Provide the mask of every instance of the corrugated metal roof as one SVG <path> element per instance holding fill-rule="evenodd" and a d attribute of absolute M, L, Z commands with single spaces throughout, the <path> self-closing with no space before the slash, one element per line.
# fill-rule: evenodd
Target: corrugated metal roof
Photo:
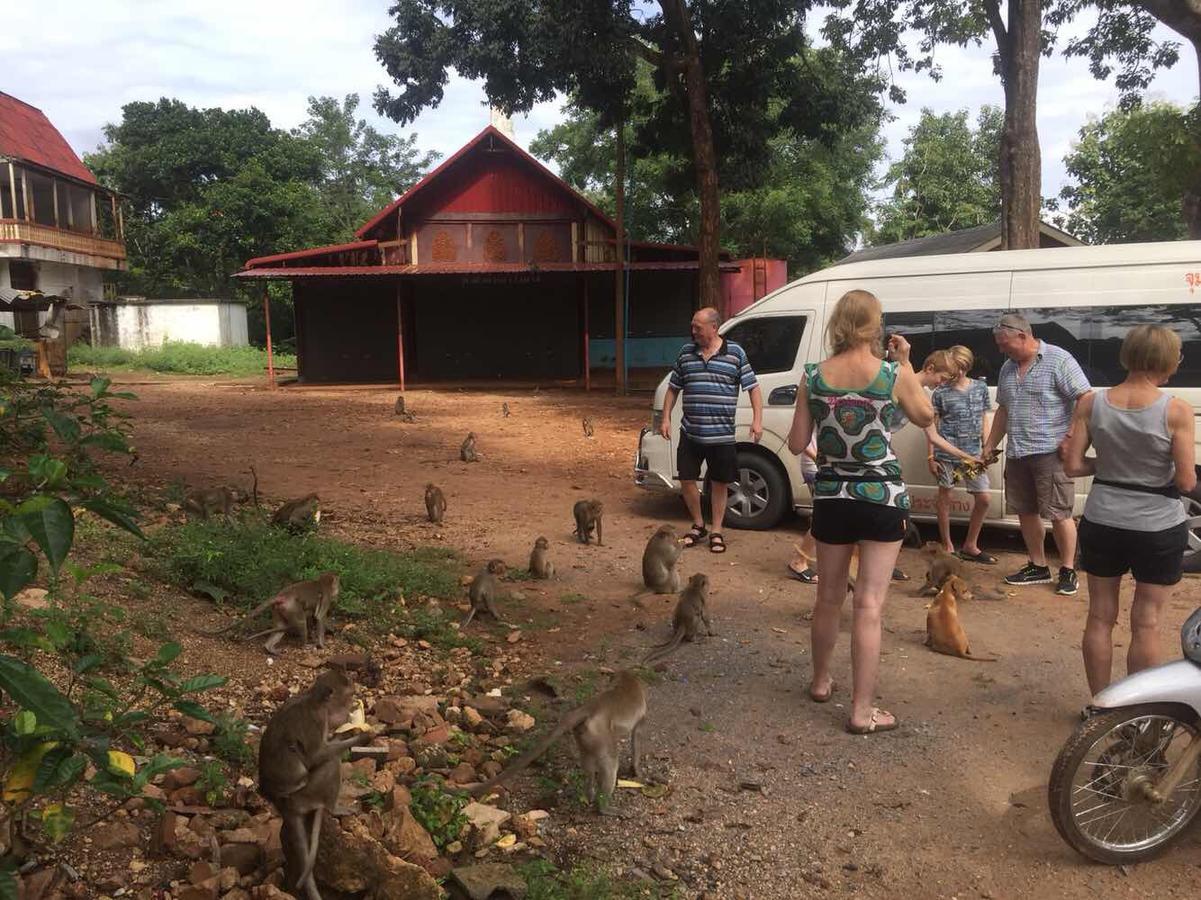
<path fill-rule="evenodd" d="M 342 252 L 347 252 L 374 248 L 378 246 L 378 240 L 364 240 L 340 244 L 320 246 L 291 252 L 268 255 L 247 260 L 244 267 L 248 269 L 261 266 L 266 263 L 282 262 Z"/>
<path fill-rule="evenodd" d="M 550 263 L 531 265 L 519 263 L 476 264 L 437 263 L 432 264 L 389 266 L 294 267 L 256 268 L 236 273 L 236 278 L 283 278 L 404 277 L 448 275 L 527 274 L 581 272 L 611 272 L 615 266 L 611 263 Z M 667 270 L 698 270 L 698 261 L 647 261 L 630 263 L 626 267 L 632 271 Z M 719 267 L 724 271 L 740 271 L 740 265 L 732 263 L 721 263 Z"/>
<path fill-rule="evenodd" d="M 862 249 L 838 261 L 839 265 L 873 260 L 973 252 L 993 249 L 1001 236 L 1001 224 L 999 220 L 993 223 Z M 1040 221 L 1040 234 L 1066 246 L 1081 246 L 1082 242 L 1066 232 Z"/>
<path fill-rule="evenodd" d="M 96 178 L 75 153 L 57 129 L 40 110 L 10 95 L 0 92 L 0 155 L 28 162 L 95 185 Z"/>

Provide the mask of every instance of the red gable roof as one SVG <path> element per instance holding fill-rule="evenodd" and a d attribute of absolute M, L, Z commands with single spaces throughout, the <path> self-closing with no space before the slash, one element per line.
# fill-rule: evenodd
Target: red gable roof
<path fill-rule="evenodd" d="M 569 196 L 571 201 L 588 209 L 590 213 L 615 230 L 615 225 L 608 216 L 517 144 L 493 126 L 489 125 L 466 144 L 430 172 L 400 197 L 378 212 L 375 216 L 356 231 L 358 237 L 363 238 L 416 195 L 424 193 L 431 183 L 445 175 L 455 165 L 489 138 L 498 141 L 512 151 L 519 164 L 524 164 L 538 177 L 544 179 L 556 189 Z"/>
<path fill-rule="evenodd" d="M 92 184 L 96 183 L 95 177 L 70 147 L 61 134 L 40 110 L 0 91 L 0 156 L 7 156 L 34 164 Z"/>

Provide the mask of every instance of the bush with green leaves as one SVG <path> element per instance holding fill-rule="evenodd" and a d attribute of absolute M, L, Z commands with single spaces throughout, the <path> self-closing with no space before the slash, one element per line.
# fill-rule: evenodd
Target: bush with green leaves
<path fill-rule="evenodd" d="M 134 397 L 110 391 L 109 379 L 97 378 L 84 388 L 60 383 L 28 383 L 0 370 L 0 649 L 0 778 L 4 787 L 0 826 L 7 831 L 4 848 L 46 841 L 58 843 L 70 834 L 85 796 L 88 810 L 107 797 L 108 810 L 93 813 L 85 827 L 109 817 L 157 775 L 183 763 L 162 753 L 144 759 L 149 732 L 170 708 L 197 718 L 210 718 L 193 696 L 225 683 L 218 675 L 181 676 L 172 668 L 180 652 L 179 644 L 166 641 L 150 659 L 131 659 L 127 641 L 112 631 L 120 611 L 82 593 L 87 578 L 114 569 L 109 563 L 88 568 L 67 560 L 74 541 L 77 512 L 93 514 L 142 539 L 131 508 L 118 497 L 99 473 L 93 454 L 98 451 L 133 456 L 127 419 L 114 408 L 111 401 Z M 47 607 L 17 620 L 14 598 L 44 571 L 50 591 Z M 0 897 L 15 896 L 15 855 L 0 857 Z M 64 569 L 75 579 L 73 588 L 60 577 Z M 40 822 L 41 837 L 31 828 Z"/>
<path fill-rule="evenodd" d="M 337 572 L 342 582 L 335 612 L 342 616 L 370 619 L 373 624 L 394 625 L 401 612 L 394 602 L 398 596 L 450 598 L 460 592 L 454 554 L 438 548 L 420 549 L 404 554 L 367 549 L 340 540 L 314 535 L 294 535 L 256 519 L 231 522 L 216 520 L 190 522 L 162 528 L 149 540 L 154 564 L 163 580 L 244 608 L 259 604 L 289 582 L 312 578 L 327 570 Z"/>
<path fill-rule="evenodd" d="M 430 835 L 439 851 L 461 837 L 468 823 L 467 818 L 463 811 L 469 801 L 465 794 L 446 792 L 442 780 L 435 776 L 423 776 L 412 785 L 410 809 L 414 817 Z"/>
<path fill-rule="evenodd" d="M 150 371 L 167 374 L 251 376 L 265 374 L 267 367 L 267 357 L 265 349 L 247 346 L 239 347 L 213 347 L 191 342 L 167 341 L 161 347 L 132 350 L 114 347 L 93 347 L 83 343 L 72 345 L 68 350 L 68 364 L 70 368 L 105 371 Z M 294 354 L 273 353 L 273 365 L 282 368 L 296 368 L 296 358 Z"/>

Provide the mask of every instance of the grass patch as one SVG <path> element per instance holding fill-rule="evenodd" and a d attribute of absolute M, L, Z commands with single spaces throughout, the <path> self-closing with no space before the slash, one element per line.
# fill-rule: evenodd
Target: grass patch
<path fill-rule="evenodd" d="M 74 344 L 68 350 L 68 367 L 105 371 L 149 371 L 172 374 L 249 376 L 263 374 L 267 364 L 266 350 L 255 347 L 212 347 L 190 342 L 168 341 L 159 348 L 148 348 L 137 351 L 111 347 L 94 347 L 84 344 Z M 296 366 L 296 357 L 290 354 L 274 353 L 274 362 L 277 366 L 291 368 Z"/>
<path fill-rule="evenodd" d="M 153 564 L 161 579 L 191 591 L 198 591 L 246 609 L 273 595 L 283 584 L 310 578 L 330 569 L 342 578 L 336 613 L 342 617 L 368 619 L 373 627 L 394 628 L 403 625 L 439 636 L 439 643 L 446 641 L 447 619 L 423 608 L 407 612 L 394 602 L 399 594 L 412 602 L 423 596 L 447 599 L 459 595 L 458 564 L 454 555 L 441 548 L 422 549 L 405 555 L 363 548 L 335 539 L 311 535 L 295 536 L 260 521 L 225 522 L 216 520 L 191 522 L 162 528 L 151 537 L 150 548 Z"/>
<path fill-rule="evenodd" d="M 582 594 L 578 593 L 563 593 L 560 598 L 560 602 L 566 604 L 575 604 L 584 602 L 588 599 Z"/>
<path fill-rule="evenodd" d="M 682 896 L 677 886 L 618 880 L 608 868 L 595 863 L 586 863 L 566 871 L 557 868 L 546 859 L 537 859 L 517 866 L 519 873 L 526 879 L 528 886 L 527 900 L 596 900 L 601 897 L 610 900 L 633 900 L 637 898 L 653 898 L 665 900 Z"/>

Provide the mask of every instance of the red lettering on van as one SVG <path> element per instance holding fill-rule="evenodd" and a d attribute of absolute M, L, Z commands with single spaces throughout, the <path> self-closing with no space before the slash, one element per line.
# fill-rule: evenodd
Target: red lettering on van
<path fill-rule="evenodd" d="M 1194 293 L 1196 288 L 1201 285 L 1201 272 L 1189 272 L 1184 276 L 1189 287 L 1189 292 Z"/>

